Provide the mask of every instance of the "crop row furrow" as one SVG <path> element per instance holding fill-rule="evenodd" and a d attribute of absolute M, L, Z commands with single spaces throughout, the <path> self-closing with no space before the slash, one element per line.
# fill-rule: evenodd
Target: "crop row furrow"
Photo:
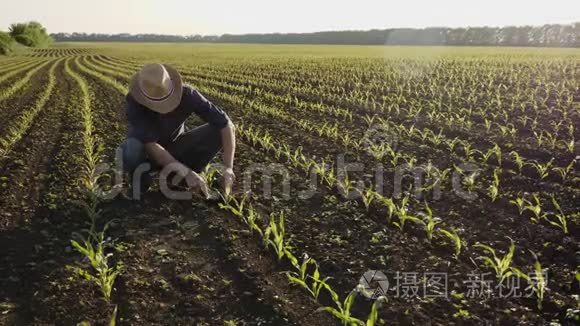
<path fill-rule="evenodd" d="M 56 84 L 55 75 L 55 70 L 62 61 L 61 59 L 54 62 L 50 68 L 48 74 L 48 83 L 44 91 L 41 96 L 33 106 L 24 110 L 20 116 L 7 122 L 6 135 L 2 135 L 0 139 L 0 156 L 4 156 L 9 152 L 16 142 L 18 142 L 27 131 L 38 114 L 45 106 L 52 94 Z"/>
<path fill-rule="evenodd" d="M 24 58 L 25 59 L 21 59 L 13 61 L 12 61 L 8 64 L 3 64 L 0 69 L 0 74 L 4 74 L 21 67 L 31 63 L 33 62 L 37 62 L 40 60 L 36 59 L 32 59 Z"/>
<path fill-rule="evenodd" d="M 24 76 L 16 82 L 7 88 L 0 91 L 0 102 L 6 99 L 24 88 L 28 87 L 30 79 L 41 69 L 48 65 L 50 63 L 54 62 L 54 60 L 49 60 L 51 61 L 46 61 L 39 65 L 28 71 L 25 76 Z"/>
<path fill-rule="evenodd" d="M 42 60 L 34 60 L 30 62 L 28 62 L 24 65 L 17 68 L 8 72 L 0 77 L 0 83 L 5 81 L 10 78 L 19 74 L 25 71 L 32 71 L 36 68 L 41 67 L 45 64 L 46 64 L 46 61 Z M 3 93 L 0 93 L 0 97 L 1 95 Z"/>

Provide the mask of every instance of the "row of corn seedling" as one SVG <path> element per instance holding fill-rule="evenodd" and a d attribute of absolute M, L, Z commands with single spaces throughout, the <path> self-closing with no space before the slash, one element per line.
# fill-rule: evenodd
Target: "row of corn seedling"
<path fill-rule="evenodd" d="M 55 70 L 62 61 L 62 58 L 53 63 L 49 70 L 48 81 L 46 88 L 40 97 L 34 104 L 33 106 L 23 111 L 21 115 L 12 121 L 7 122 L 8 125 L 6 135 L 0 139 L 0 156 L 6 155 L 11 149 L 17 141 L 19 141 L 29 128 L 37 115 L 44 107 L 52 94 L 56 83 Z"/>
<path fill-rule="evenodd" d="M 10 86 L 0 91 L 0 102 L 6 99 L 14 94 L 18 91 L 22 90 L 23 88 L 26 89 L 26 87 L 30 86 L 30 81 L 33 75 L 41 69 L 53 61 L 53 60 L 49 61 L 45 61 L 38 65 L 32 69 L 28 70 L 28 72 L 20 79 Z"/>
<path fill-rule="evenodd" d="M 71 242 L 74 249 L 83 255 L 88 262 L 88 266 L 69 266 L 70 270 L 77 275 L 98 286 L 105 301 L 110 304 L 116 278 L 124 271 L 122 262 L 112 263 L 114 247 L 114 241 L 107 237 L 106 233 L 110 225 L 111 221 L 106 222 L 100 230 L 98 226 L 103 217 L 99 208 L 100 199 L 102 194 L 99 185 L 100 176 L 97 166 L 102 158 L 102 146 L 94 134 L 94 123 L 91 102 L 91 92 L 85 80 L 71 68 L 67 59 L 65 66 L 66 73 L 77 82 L 82 94 L 80 106 L 80 113 L 84 128 L 82 132 L 84 165 L 83 172 L 80 177 L 81 189 L 86 193 L 85 200 L 82 204 L 83 211 L 88 219 L 88 228 L 81 233 L 75 233 Z M 118 308 L 116 306 L 111 317 L 111 324 L 114 325 Z M 78 68 L 78 56 L 75 61 Z"/>
<path fill-rule="evenodd" d="M 321 274 L 317 261 L 305 254 L 301 263 L 294 253 L 293 248 L 285 231 L 285 217 L 283 212 L 278 214 L 271 213 L 266 223 L 267 227 L 263 229 L 259 224 L 266 219 L 250 204 L 246 203 L 247 197 L 243 197 L 239 200 L 231 196 L 222 196 L 223 202 L 219 203 L 219 207 L 240 218 L 250 229 L 261 237 L 265 247 L 270 248 L 275 252 L 278 261 L 287 260 L 295 270 L 284 272 L 290 282 L 300 287 L 308 293 L 313 299 L 318 300 L 323 290 L 327 292 L 335 306 L 325 306 L 318 310 L 329 312 L 345 325 L 364 325 L 371 326 L 377 324 L 379 306 L 387 299 L 384 297 L 378 298 L 373 304 L 369 315 L 366 321 L 360 320 L 352 315 L 351 309 L 357 294 L 357 289 L 350 292 L 344 301 L 328 282 L 331 277 L 325 277 Z"/>

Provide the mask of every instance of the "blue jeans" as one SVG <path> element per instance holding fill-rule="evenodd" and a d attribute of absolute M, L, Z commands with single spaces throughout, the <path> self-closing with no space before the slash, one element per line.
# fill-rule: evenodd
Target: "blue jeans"
<path fill-rule="evenodd" d="M 201 172 L 222 148 L 222 144 L 220 131 L 207 124 L 203 125 L 181 134 L 172 142 L 164 147 L 176 159 L 183 164 L 187 166 L 197 173 Z M 132 176 L 136 169 L 145 163 L 150 163 L 154 170 L 161 168 L 149 160 L 145 150 L 144 144 L 136 138 L 127 138 L 121 146 L 123 161 L 123 169 Z"/>

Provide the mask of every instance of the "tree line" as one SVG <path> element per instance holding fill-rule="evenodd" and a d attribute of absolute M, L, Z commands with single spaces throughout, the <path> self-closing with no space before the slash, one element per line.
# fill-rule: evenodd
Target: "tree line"
<path fill-rule="evenodd" d="M 419 29 L 406 28 L 360 31 L 333 31 L 309 33 L 295 33 L 249 34 L 235 35 L 231 34 L 202 36 L 198 35 L 181 36 L 177 35 L 142 34 L 106 34 L 64 33 L 51 34 L 56 41 L 79 42 L 202 42 L 225 43 L 257 43 L 280 44 L 343 44 L 366 45 L 428 45 L 511 46 L 564 47 L 580 47 L 580 22 L 566 25 L 560 24 L 549 24 L 541 26 L 476 27 L 462 28 L 452 28 L 438 27 Z"/>
<path fill-rule="evenodd" d="M 17 44 L 28 47 L 46 47 L 51 44 L 53 40 L 44 27 L 39 22 L 28 22 L 26 23 L 17 23 L 11 25 L 8 32 L 4 32 L 0 31 L 0 54 L 7 54 L 13 51 L 17 46 Z"/>

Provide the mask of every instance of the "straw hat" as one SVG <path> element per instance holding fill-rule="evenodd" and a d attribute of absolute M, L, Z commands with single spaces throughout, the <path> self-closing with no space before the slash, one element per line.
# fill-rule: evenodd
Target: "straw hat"
<path fill-rule="evenodd" d="M 171 112 L 180 104 L 182 96 L 182 80 L 180 75 L 175 69 L 168 65 L 155 63 L 145 65 L 142 69 L 133 76 L 129 91 L 130 94 L 137 102 L 151 110 L 163 114 Z"/>

